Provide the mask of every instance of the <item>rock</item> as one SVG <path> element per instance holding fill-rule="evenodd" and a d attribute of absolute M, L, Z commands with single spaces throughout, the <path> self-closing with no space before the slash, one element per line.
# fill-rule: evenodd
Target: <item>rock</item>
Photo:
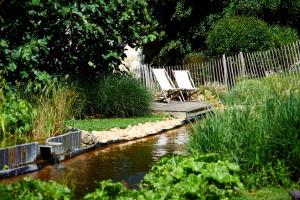
<path fill-rule="evenodd" d="M 82 137 L 81 142 L 86 145 L 92 145 L 96 144 L 97 140 L 97 139 L 93 134 L 88 132 L 89 131 L 82 131 Z"/>

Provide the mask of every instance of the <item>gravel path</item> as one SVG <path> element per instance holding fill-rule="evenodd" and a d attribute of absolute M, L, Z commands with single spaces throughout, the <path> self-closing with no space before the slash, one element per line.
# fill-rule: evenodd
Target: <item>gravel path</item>
<path fill-rule="evenodd" d="M 168 120 L 153 122 L 147 122 L 145 123 L 132 126 L 128 126 L 126 129 L 114 128 L 107 131 L 92 131 L 90 132 L 82 130 L 82 142 L 84 146 L 88 146 L 92 145 L 96 143 L 103 144 L 107 144 L 122 141 L 127 141 L 145 137 L 147 136 L 156 134 L 166 130 L 169 130 L 178 126 L 184 124 L 184 119 L 166 119 Z"/>

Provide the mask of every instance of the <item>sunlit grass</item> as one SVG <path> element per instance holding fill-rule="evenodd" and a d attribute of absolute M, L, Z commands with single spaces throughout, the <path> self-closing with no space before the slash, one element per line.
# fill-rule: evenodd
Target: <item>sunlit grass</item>
<path fill-rule="evenodd" d="M 91 131 L 94 130 L 98 131 L 107 130 L 114 128 L 120 128 L 124 129 L 130 125 L 136 125 L 140 123 L 150 122 L 159 121 L 166 119 L 168 117 L 161 115 L 151 115 L 143 117 L 125 118 L 119 118 L 99 119 L 91 119 L 77 120 L 73 120 L 66 122 L 66 125 L 83 130 Z"/>

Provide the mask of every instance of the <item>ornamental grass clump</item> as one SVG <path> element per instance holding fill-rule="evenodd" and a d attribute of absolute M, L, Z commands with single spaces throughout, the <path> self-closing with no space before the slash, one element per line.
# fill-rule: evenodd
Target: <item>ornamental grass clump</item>
<path fill-rule="evenodd" d="M 37 113 L 35 118 L 33 120 L 33 128 L 32 132 L 35 139 L 41 139 L 47 137 L 51 137 L 63 133 L 64 121 L 73 118 L 76 113 L 74 111 L 75 105 L 78 100 L 78 94 L 75 90 L 60 83 L 56 83 L 51 85 L 37 97 L 36 102 L 36 109 Z"/>
<path fill-rule="evenodd" d="M 300 95 L 297 81 L 288 81 L 287 76 L 275 76 L 277 77 L 266 78 L 262 80 L 252 80 L 240 83 L 228 94 L 224 112 L 216 113 L 203 122 L 199 122 L 190 138 L 188 145 L 190 150 L 205 153 L 216 152 L 221 154 L 225 158 L 240 164 L 242 171 L 242 176 L 247 186 L 254 187 L 264 186 L 268 184 L 281 185 L 287 185 L 290 178 L 297 180 L 300 178 L 300 171 L 298 167 L 300 164 Z M 248 174 L 256 175 L 250 179 Z"/>
<path fill-rule="evenodd" d="M 103 77 L 92 87 L 92 91 L 88 94 L 88 98 L 90 103 L 89 107 L 93 109 L 94 114 L 98 114 L 102 117 L 106 118 L 111 117 L 121 117 L 119 118 L 129 117 L 144 116 L 150 113 L 150 105 L 152 98 L 149 92 L 134 78 L 127 75 L 111 75 L 109 76 Z"/>

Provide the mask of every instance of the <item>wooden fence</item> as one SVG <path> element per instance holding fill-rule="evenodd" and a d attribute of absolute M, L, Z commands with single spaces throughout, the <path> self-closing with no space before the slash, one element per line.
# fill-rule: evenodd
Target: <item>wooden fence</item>
<path fill-rule="evenodd" d="M 155 93 L 159 91 L 159 88 L 155 79 L 151 71 L 151 68 L 165 68 L 173 80 L 172 70 L 189 70 L 196 86 L 206 85 L 214 83 L 224 85 L 230 88 L 235 85 L 235 83 L 241 79 L 255 79 L 280 73 L 289 72 L 292 76 L 298 78 L 295 74 L 300 72 L 300 40 L 295 42 L 278 48 L 262 51 L 246 53 L 241 52 L 238 54 L 230 56 L 225 56 L 194 64 L 186 64 L 175 66 L 157 66 L 143 65 L 131 71 L 139 78 L 139 79 L 143 85 Z"/>

